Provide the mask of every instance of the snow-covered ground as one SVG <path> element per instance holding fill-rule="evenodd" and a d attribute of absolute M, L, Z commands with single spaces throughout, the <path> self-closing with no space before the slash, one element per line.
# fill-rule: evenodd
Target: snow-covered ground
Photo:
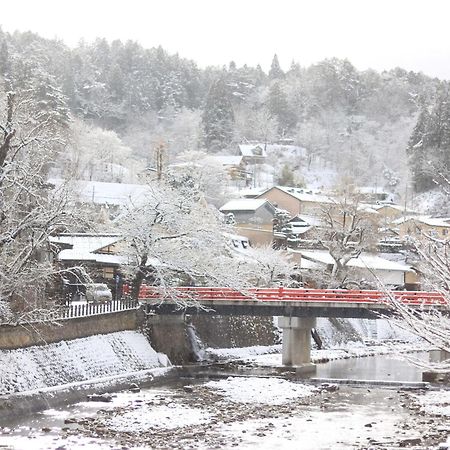
<path fill-rule="evenodd" d="M 398 354 L 416 351 L 424 351 L 433 348 L 428 344 L 423 342 L 403 343 L 388 342 L 374 342 L 369 345 L 359 342 L 351 342 L 328 349 L 316 350 L 311 350 L 311 362 L 316 363 L 341 359 L 354 358 L 381 355 Z M 212 357 L 219 359 L 238 360 L 244 361 L 259 366 L 282 367 L 281 352 L 282 344 L 270 346 L 257 346 L 241 348 L 228 348 L 216 349 L 210 348 L 206 349 L 206 353 Z"/>
<path fill-rule="evenodd" d="M 280 405 L 296 399 L 310 396 L 317 392 L 317 389 L 309 385 L 294 383 L 283 379 L 271 378 L 254 378 L 231 377 L 217 381 L 211 381 L 205 384 L 206 387 L 215 390 L 229 401 L 236 403 L 254 403 Z"/>
<path fill-rule="evenodd" d="M 414 397 L 416 403 L 420 408 L 421 411 L 425 413 L 431 415 L 444 416 L 450 418 L 450 390 L 442 390 L 428 392 L 422 395 L 418 395 Z M 449 432 L 450 434 L 450 427 Z"/>
<path fill-rule="evenodd" d="M 243 377 L 230 377 L 222 380 L 160 388 L 150 388 L 137 393 L 118 393 L 111 403 L 82 402 L 63 411 L 49 410 L 33 422 L 14 429 L 0 429 L 0 444 L 17 450 L 82 449 L 126 448 L 136 450 L 152 448 L 184 449 L 189 448 L 204 449 L 219 448 L 306 449 L 393 448 L 404 447 L 401 441 L 411 435 L 411 427 L 416 418 L 401 406 L 401 394 L 391 391 L 342 388 L 331 393 L 307 384 L 275 378 Z M 75 424 L 64 424 L 69 418 Z"/>

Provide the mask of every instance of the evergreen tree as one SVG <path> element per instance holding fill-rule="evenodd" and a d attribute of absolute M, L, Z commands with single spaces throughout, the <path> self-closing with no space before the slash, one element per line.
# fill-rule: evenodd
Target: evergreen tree
<path fill-rule="evenodd" d="M 269 73 L 269 78 L 272 80 L 278 80 L 284 78 L 284 73 L 281 68 L 279 63 L 277 54 L 275 54 L 272 61 L 271 66 Z"/>
<path fill-rule="evenodd" d="M 423 106 L 420 113 L 415 127 L 409 140 L 407 151 L 409 165 L 413 178 L 415 192 L 422 192 L 428 190 L 434 186 L 432 178 L 427 161 L 428 156 L 428 137 L 427 135 L 429 126 L 430 118 L 429 112 L 425 106 Z"/>
<path fill-rule="evenodd" d="M 202 123 L 204 134 L 204 142 L 207 150 L 215 152 L 223 149 L 231 144 L 233 137 L 234 115 L 232 106 L 230 100 L 229 90 L 223 77 L 221 77 L 212 85 L 208 94 L 202 117 Z"/>
<path fill-rule="evenodd" d="M 268 108 L 273 117 L 277 118 L 279 125 L 279 134 L 284 135 L 294 128 L 296 121 L 296 117 L 289 106 L 287 96 L 279 82 L 275 81 L 270 87 L 268 101 Z"/>
<path fill-rule="evenodd" d="M 288 186 L 293 187 L 295 186 L 294 175 L 294 174 L 291 168 L 286 164 L 283 167 L 281 174 L 278 179 L 277 181 L 279 185 L 284 186 Z"/>
<path fill-rule="evenodd" d="M 435 180 L 443 176 L 448 179 L 450 172 L 450 109 L 449 86 L 443 83 L 440 88 L 433 107 L 430 114 L 426 106 L 422 106 L 416 125 L 410 138 L 407 150 L 409 158 L 409 163 L 413 176 L 415 190 L 419 192 L 429 190 L 435 186 Z"/>

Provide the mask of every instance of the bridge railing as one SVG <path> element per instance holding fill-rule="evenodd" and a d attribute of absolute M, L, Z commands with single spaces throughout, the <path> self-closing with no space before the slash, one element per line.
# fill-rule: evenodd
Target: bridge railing
<path fill-rule="evenodd" d="M 142 285 L 139 295 L 140 300 L 154 300 L 162 301 L 175 299 L 179 301 L 188 300 L 195 300 L 200 302 L 225 301 L 261 301 L 265 302 L 278 301 L 307 302 L 329 302 L 352 303 L 382 303 L 387 304 L 391 302 L 392 298 L 404 304 L 417 306 L 424 305 L 446 305 L 447 301 L 441 293 L 435 292 L 413 291 L 391 291 L 387 292 L 372 290 L 317 289 L 289 288 L 252 288 L 241 291 L 225 287 L 181 287 L 165 290 L 160 288 Z"/>

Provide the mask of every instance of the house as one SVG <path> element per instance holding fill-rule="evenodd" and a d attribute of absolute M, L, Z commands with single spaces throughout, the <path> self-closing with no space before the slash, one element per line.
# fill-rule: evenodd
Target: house
<path fill-rule="evenodd" d="M 228 202 L 219 209 L 224 214 L 234 218 L 234 225 L 238 230 L 239 234 L 247 237 L 252 245 L 262 245 L 271 243 L 273 235 L 273 220 L 277 209 L 268 201 L 264 199 L 236 199 Z"/>
<path fill-rule="evenodd" d="M 237 226 L 244 225 L 252 225 L 259 228 L 272 230 L 273 219 L 275 215 L 276 209 L 270 202 L 264 199 L 236 199 L 228 202 L 219 209 L 224 214 L 233 214 L 235 222 Z"/>
<path fill-rule="evenodd" d="M 414 211 L 405 208 L 405 207 L 391 203 L 380 203 L 382 204 L 371 205 L 369 206 L 380 214 L 380 218 L 386 223 L 390 223 L 402 217 L 409 216 L 416 214 Z"/>
<path fill-rule="evenodd" d="M 347 263 L 347 267 L 360 273 L 361 279 L 365 279 L 376 283 L 380 282 L 387 287 L 406 287 L 410 289 L 417 289 L 418 280 L 415 271 L 408 265 L 398 262 L 388 260 L 376 254 L 366 252 L 361 254 L 357 257 L 352 259 Z M 327 250 L 293 250 L 292 251 L 301 254 L 300 267 L 309 270 L 321 270 L 325 269 L 331 272 L 335 261 Z"/>
<path fill-rule="evenodd" d="M 83 272 L 87 273 L 94 282 L 106 283 L 113 294 L 113 298 L 120 296 L 122 281 L 121 265 L 127 263 L 127 257 L 118 254 L 122 237 L 117 234 L 64 233 L 49 237 L 50 244 L 55 256 L 54 264 L 71 270 L 63 274 L 64 284 L 64 292 L 71 300 L 77 297 L 85 289 L 85 279 Z"/>
<path fill-rule="evenodd" d="M 119 266 L 127 261 L 124 257 L 117 254 L 122 237 L 118 234 L 101 234 L 79 233 L 62 233 L 49 238 L 51 246 L 56 250 L 56 261 L 60 263 L 63 267 L 72 267 L 76 265 L 85 267 L 92 277 L 99 280 L 113 280 L 117 274 Z"/>
<path fill-rule="evenodd" d="M 246 165 L 264 164 L 266 160 L 267 156 L 266 150 L 264 144 L 240 144 L 238 147 L 239 151 L 239 155 L 242 156 L 243 160 Z"/>
<path fill-rule="evenodd" d="M 394 195 L 385 191 L 381 188 L 376 186 L 366 186 L 360 187 L 355 188 L 355 193 L 358 194 L 361 199 L 367 202 L 393 202 Z"/>
<path fill-rule="evenodd" d="M 301 214 L 314 215 L 319 215 L 324 207 L 333 204 L 333 202 L 328 196 L 317 194 L 310 190 L 297 188 L 278 186 L 274 186 L 257 197 L 257 198 L 269 200 L 274 206 L 286 210 L 293 216 Z"/>
<path fill-rule="evenodd" d="M 403 238 L 407 236 L 419 236 L 423 233 L 438 239 L 448 239 L 450 236 L 450 218 L 435 218 L 427 216 L 415 216 L 411 217 L 403 217 L 394 221 L 393 224 L 397 227 L 400 237 Z"/>
<path fill-rule="evenodd" d="M 302 215 L 297 215 L 284 224 L 280 231 L 274 231 L 275 247 L 284 248 L 284 247 L 295 248 L 301 243 L 312 241 L 315 237 L 315 228 L 323 226 L 320 220 L 318 217 Z"/>

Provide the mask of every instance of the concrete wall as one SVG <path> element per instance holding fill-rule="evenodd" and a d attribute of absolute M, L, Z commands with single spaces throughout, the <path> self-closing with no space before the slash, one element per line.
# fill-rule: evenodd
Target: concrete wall
<path fill-rule="evenodd" d="M 169 360 L 174 364 L 178 365 L 193 362 L 197 360 L 193 347 L 193 343 L 190 338 L 184 316 L 180 315 L 156 316 L 149 316 L 145 324 L 145 330 L 151 344 L 154 349 L 168 356 Z"/>
<path fill-rule="evenodd" d="M 4 325 L 0 327 L 0 349 L 5 350 L 9 350 L 37 345 L 41 345 L 100 334 L 106 334 L 121 331 L 138 329 L 143 320 L 138 310 L 130 310 L 115 313 L 98 315 L 87 317 L 67 319 L 59 321 L 58 325 L 38 324 L 15 326 Z"/>
<path fill-rule="evenodd" d="M 272 345 L 279 342 L 280 337 L 274 325 L 272 317 L 231 316 L 196 316 L 192 315 L 191 320 L 196 330 L 198 335 L 206 347 L 221 348 L 229 348 L 259 345 Z"/>

